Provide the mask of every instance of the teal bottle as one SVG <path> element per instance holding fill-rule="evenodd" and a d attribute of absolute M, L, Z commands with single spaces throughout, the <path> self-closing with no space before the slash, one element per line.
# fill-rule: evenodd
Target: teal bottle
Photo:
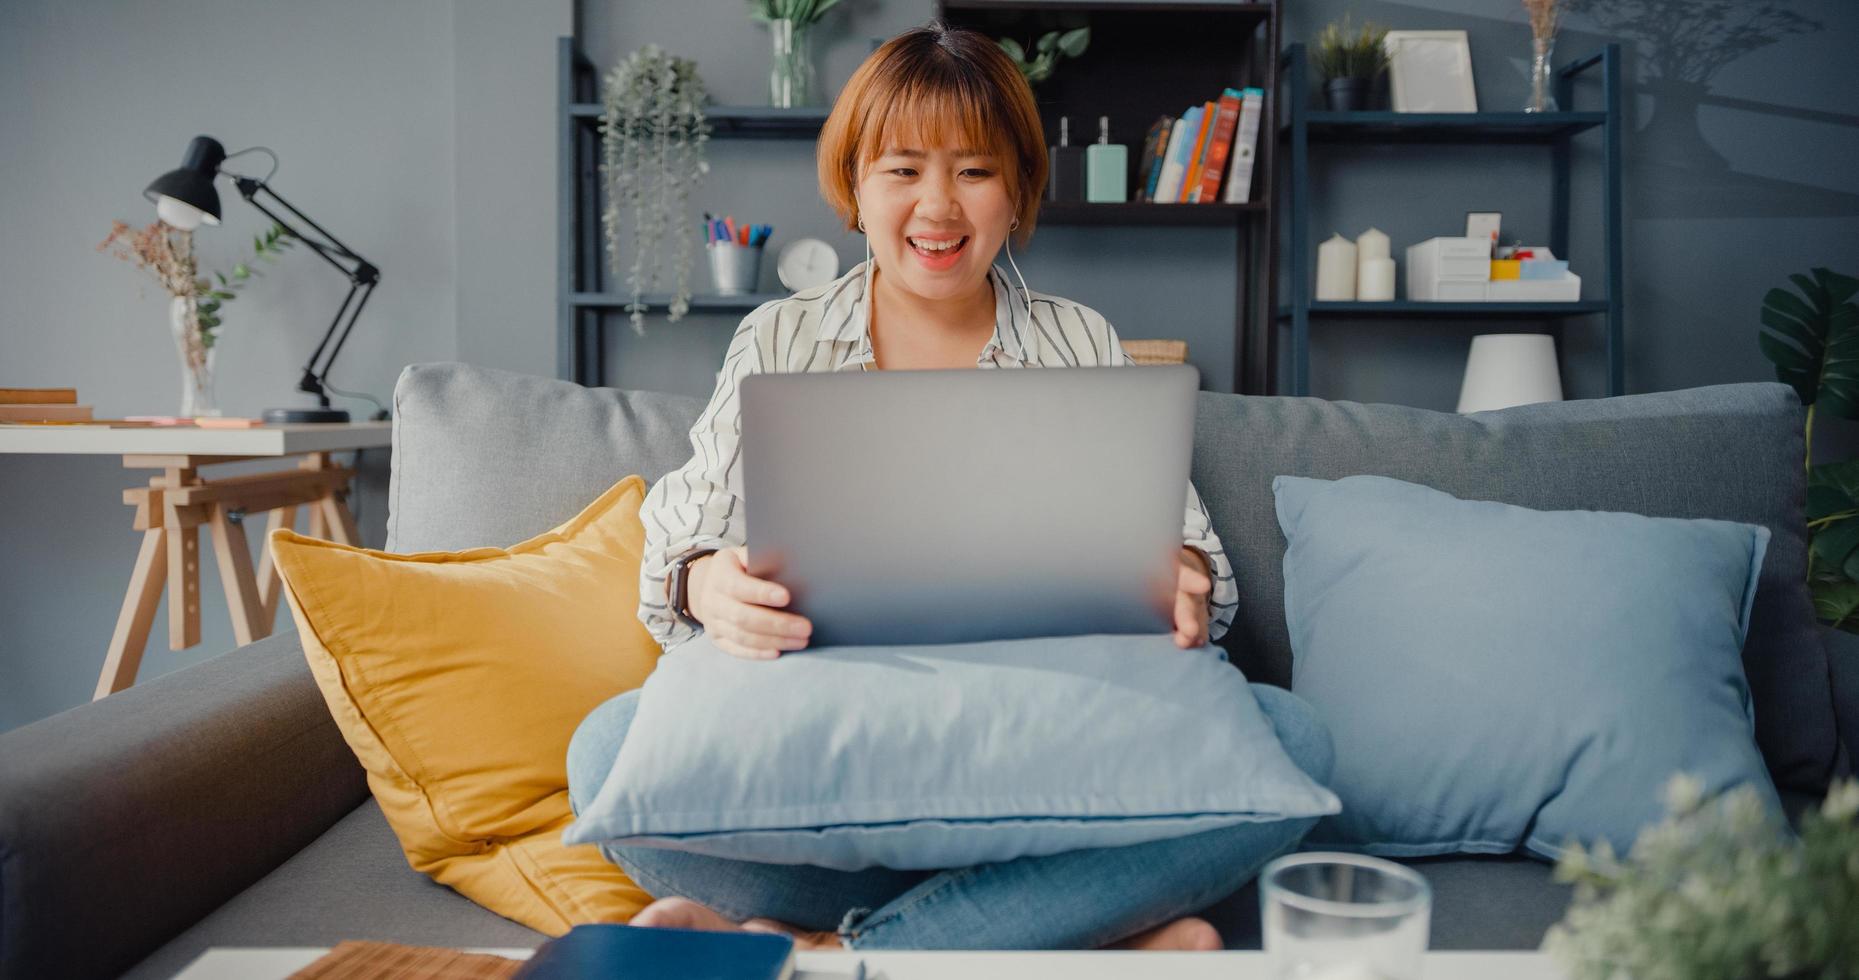
<path fill-rule="evenodd" d="M 1086 148 L 1086 201 L 1096 203 L 1119 203 L 1128 201 L 1128 148 L 1124 145 L 1110 143 L 1108 117 L 1100 117 L 1100 134 L 1097 142 Z"/>

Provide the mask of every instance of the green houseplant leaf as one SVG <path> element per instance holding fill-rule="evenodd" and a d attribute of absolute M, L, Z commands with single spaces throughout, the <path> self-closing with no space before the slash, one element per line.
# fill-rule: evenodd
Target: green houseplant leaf
<path fill-rule="evenodd" d="M 1816 267 L 1810 277 L 1797 274 L 1789 278 L 1802 295 L 1798 296 L 1782 288 L 1771 289 L 1765 297 L 1761 313 L 1763 332 L 1757 337 L 1761 350 L 1776 367 L 1778 379 L 1794 388 L 1804 405 L 1819 405 L 1842 418 L 1859 418 L 1859 329 L 1859 307 L 1850 302 L 1859 288 L 1859 280 Z"/>

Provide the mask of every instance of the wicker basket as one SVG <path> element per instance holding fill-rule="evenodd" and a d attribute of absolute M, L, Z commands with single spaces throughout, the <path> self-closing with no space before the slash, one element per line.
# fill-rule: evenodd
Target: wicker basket
<path fill-rule="evenodd" d="M 1187 362 L 1188 344 L 1182 340 L 1156 339 L 1130 339 L 1121 341 L 1122 347 L 1136 365 L 1180 364 Z"/>

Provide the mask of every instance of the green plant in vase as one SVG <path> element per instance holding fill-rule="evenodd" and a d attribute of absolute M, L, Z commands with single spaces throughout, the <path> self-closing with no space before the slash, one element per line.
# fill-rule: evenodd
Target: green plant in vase
<path fill-rule="evenodd" d="M 1087 50 L 1090 37 L 1090 28 L 1086 26 L 1064 31 L 1051 31 L 1041 36 L 1032 44 L 1033 54 L 1029 56 L 1026 48 L 1012 38 L 997 38 L 997 44 L 1015 63 L 1030 84 L 1037 84 L 1050 78 L 1061 57 L 1078 58 Z"/>
<path fill-rule="evenodd" d="M 770 106 L 787 108 L 814 105 L 818 96 L 811 54 L 811 27 L 836 6 L 839 0 L 749 0 L 750 13 L 754 18 L 769 23 L 771 41 Z"/>

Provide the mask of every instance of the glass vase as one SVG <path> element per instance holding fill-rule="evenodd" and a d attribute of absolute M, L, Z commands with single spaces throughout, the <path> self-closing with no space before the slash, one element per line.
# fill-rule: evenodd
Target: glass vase
<path fill-rule="evenodd" d="M 216 398 L 214 376 L 215 347 L 207 345 L 199 327 L 198 310 L 195 298 L 177 296 L 172 299 L 170 312 L 171 328 L 179 357 L 182 376 L 182 399 L 178 416 L 186 418 L 205 416 L 214 417 L 221 415 Z"/>
<path fill-rule="evenodd" d="M 771 34 L 770 105 L 776 107 L 798 107 L 812 104 L 814 93 L 813 68 L 811 56 L 810 28 L 791 19 L 777 19 L 770 22 Z"/>
<path fill-rule="evenodd" d="M 1558 105 L 1553 93 L 1552 55 L 1554 46 L 1554 37 L 1533 39 L 1533 50 L 1530 74 L 1530 99 L 1524 108 L 1524 112 L 1558 112 Z"/>

